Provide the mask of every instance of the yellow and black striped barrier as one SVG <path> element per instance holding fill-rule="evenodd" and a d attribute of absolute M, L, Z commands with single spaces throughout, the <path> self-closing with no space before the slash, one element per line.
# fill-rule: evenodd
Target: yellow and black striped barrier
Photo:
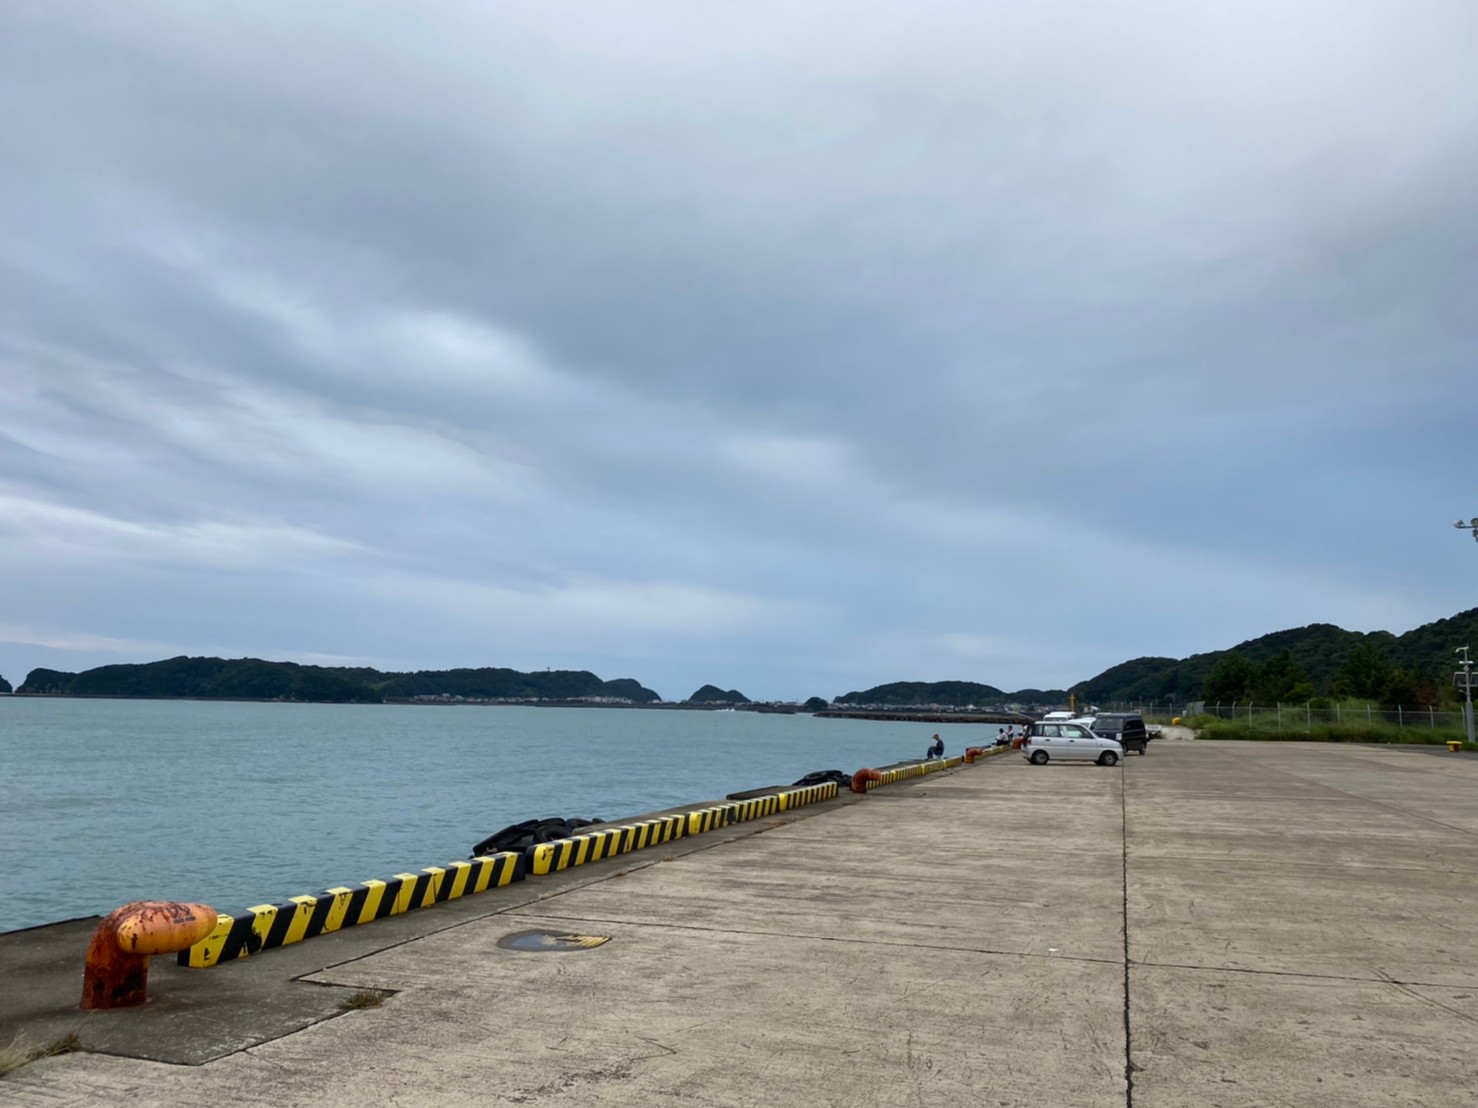
<path fill-rule="evenodd" d="M 715 805 L 598 830 L 529 847 L 522 853 L 502 852 L 365 882 L 355 887 L 333 887 L 316 896 L 297 896 L 279 904 L 256 905 L 237 917 L 221 914 L 211 934 L 178 955 L 179 965 L 201 968 L 438 903 L 508 885 L 529 875 L 543 875 L 765 816 L 836 797 L 836 783 L 785 789 L 765 796 Z"/>
<path fill-rule="evenodd" d="M 861 769 L 854 777 L 853 791 L 869 792 L 876 788 L 906 780 L 957 767 L 963 764 L 964 760 L 961 755 L 947 758 L 943 758 L 903 764 L 878 770 Z"/>
<path fill-rule="evenodd" d="M 838 785 L 834 782 L 828 782 L 823 784 L 789 789 L 778 794 L 780 801 L 780 811 L 787 811 L 802 806 L 834 798 L 838 793 Z"/>
<path fill-rule="evenodd" d="M 729 821 L 731 805 L 726 804 L 694 810 L 687 813 L 687 823 L 686 834 L 691 836 L 726 827 Z"/>
<path fill-rule="evenodd" d="M 540 876 L 670 841 L 684 836 L 687 815 L 671 815 L 591 832 L 528 847 L 525 852 L 529 874 Z"/>
<path fill-rule="evenodd" d="M 206 967 L 342 929 L 509 884 L 524 877 L 526 872 L 523 854 L 504 852 L 394 876 L 387 880 L 372 879 L 354 887 L 334 887 L 317 896 L 296 896 L 283 903 L 258 905 L 239 916 L 219 915 L 216 927 L 208 936 L 178 955 L 180 966 Z"/>
<path fill-rule="evenodd" d="M 528 870 L 531 875 L 539 876 L 681 838 L 727 827 L 731 824 L 765 817 L 835 797 L 839 791 L 833 781 L 821 785 L 792 788 L 763 796 L 740 800 L 552 841 L 527 848 Z"/>

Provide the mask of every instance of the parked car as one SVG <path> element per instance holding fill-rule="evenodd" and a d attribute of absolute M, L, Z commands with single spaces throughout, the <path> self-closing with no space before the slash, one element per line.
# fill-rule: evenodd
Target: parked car
<path fill-rule="evenodd" d="M 1100 764 L 1112 766 L 1122 758 L 1122 748 L 1117 741 L 1096 734 L 1083 724 L 1074 722 L 1040 721 L 1030 725 L 1022 747 L 1023 754 L 1032 764 L 1042 765 L 1053 759 L 1094 761 Z"/>
<path fill-rule="evenodd" d="M 1141 755 L 1145 755 L 1150 734 L 1141 716 L 1137 713 L 1100 713 L 1093 718 L 1089 726 L 1098 735 L 1114 739 L 1119 742 L 1125 752 L 1134 751 Z"/>

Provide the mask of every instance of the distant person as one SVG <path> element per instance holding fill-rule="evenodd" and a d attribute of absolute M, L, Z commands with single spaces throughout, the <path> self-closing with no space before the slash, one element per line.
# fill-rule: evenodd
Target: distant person
<path fill-rule="evenodd" d="M 944 745 L 938 734 L 933 735 L 933 743 L 929 748 L 927 754 L 928 758 L 937 758 L 942 756 L 944 752 Z"/>
<path fill-rule="evenodd" d="M 998 733 L 994 745 L 999 746 L 1008 744 L 1013 734 L 1007 732 L 1006 728 L 998 728 Z"/>

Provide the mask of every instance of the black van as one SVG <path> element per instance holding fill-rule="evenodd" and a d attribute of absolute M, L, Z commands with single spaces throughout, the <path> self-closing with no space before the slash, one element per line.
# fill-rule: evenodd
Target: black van
<path fill-rule="evenodd" d="M 1095 716 L 1091 729 L 1098 735 L 1118 741 L 1126 754 L 1133 750 L 1143 756 L 1147 751 L 1148 733 L 1142 717 L 1137 713 L 1105 713 Z"/>

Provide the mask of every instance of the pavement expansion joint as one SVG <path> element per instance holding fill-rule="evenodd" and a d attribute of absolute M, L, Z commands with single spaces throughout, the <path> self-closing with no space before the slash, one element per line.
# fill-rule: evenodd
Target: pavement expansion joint
<path fill-rule="evenodd" d="M 770 931 L 742 928 L 729 928 L 688 924 L 662 923 L 650 921 L 539 912 L 537 918 L 574 924 L 635 927 L 659 930 L 750 936 L 757 938 L 792 939 L 907 950 L 912 949 L 962 954 L 975 954 L 993 957 L 1028 959 L 1119 966 L 1122 959 L 995 949 L 944 944 L 882 940 L 786 931 Z"/>
<path fill-rule="evenodd" d="M 1123 948 L 1123 1016 L 1125 1047 L 1124 1056 L 1125 1108 L 1133 1108 L 1134 1098 L 1134 1073 L 1131 1000 L 1131 966 L 1130 953 L 1128 877 L 1129 857 L 1127 822 L 1127 789 L 1122 771 L 1119 780 L 1121 809 L 1122 892 Z"/>

